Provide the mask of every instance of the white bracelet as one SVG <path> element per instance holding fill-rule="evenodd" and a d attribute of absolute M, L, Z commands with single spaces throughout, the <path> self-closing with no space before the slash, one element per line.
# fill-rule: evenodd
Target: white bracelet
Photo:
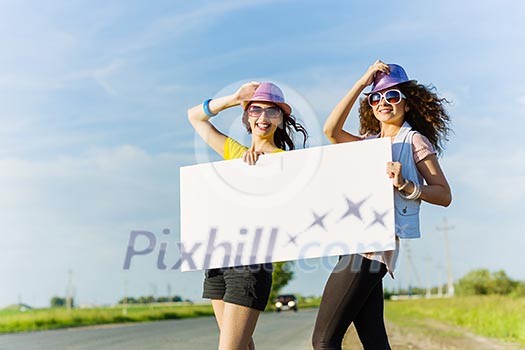
<path fill-rule="evenodd" d="M 414 194 L 410 195 L 411 198 L 410 199 L 414 200 L 418 200 L 421 195 L 422 191 L 421 186 L 422 185 L 416 184 L 415 183 L 416 189 L 417 192 Z"/>
<path fill-rule="evenodd" d="M 404 182 L 400 187 L 396 188 L 400 191 L 403 191 L 406 186 L 412 181 L 410 181 L 406 179 L 404 179 Z"/>
<path fill-rule="evenodd" d="M 421 186 L 415 182 L 409 181 L 413 183 L 414 187 L 414 189 L 412 193 L 408 195 L 404 195 L 401 191 L 400 194 L 400 196 L 405 199 L 410 200 L 418 200 L 421 194 Z"/>

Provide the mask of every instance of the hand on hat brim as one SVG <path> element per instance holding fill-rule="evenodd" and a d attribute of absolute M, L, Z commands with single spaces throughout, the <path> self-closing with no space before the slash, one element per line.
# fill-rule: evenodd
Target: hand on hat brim
<path fill-rule="evenodd" d="M 256 90 L 259 86 L 261 83 L 259 82 L 254 81 L 244 84 L 234 93 L 235 99 L 238 103 L 243 105 L 243 107 L 246 106 L 244 102 L 252 98 Z"/>

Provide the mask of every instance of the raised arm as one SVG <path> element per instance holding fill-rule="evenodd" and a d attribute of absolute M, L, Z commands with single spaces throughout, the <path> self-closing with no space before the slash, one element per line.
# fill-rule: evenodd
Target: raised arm
<path fill-rule="evenodd" d="M 227 136 L 216 129 L 210 121 L 210 117 L 204 112 L 203 104 L 202 103 L 193 107 L 188 110 L 188 119 L 201 138 L 214 150 L 222 157 L 224 157 L 224 146 Z M 260 83 L 256 82 L 251 82 L 241 86 L 234 94 L 211 100 L 209 104 L 210 112 L 214 114 L 218 113 L 228 108 L 239 105 L 242 101 L 251 97 Z"/>
<path fill-rule="evenodd" d="M 390 70 L 389 66 L 379 60 L 369 67 L 367 71 L 354 85 L 350 90 L 336 106 L 331 112 L 324 125 L 323 131 L 331 143 L 341 143 L 361 140 L 361 138 L 343 130 L 343 126 L 348 116 L 351 109 L 362 92 L 366 87 L 372 83 L 376 72 L 381 71 L 388 74 Z"/>

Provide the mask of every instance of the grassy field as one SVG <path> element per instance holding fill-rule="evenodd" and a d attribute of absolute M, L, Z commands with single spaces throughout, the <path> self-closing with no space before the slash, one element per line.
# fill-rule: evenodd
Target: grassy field
<path fill-rule="evenodd" d="M 177 319 L 213 315 L 212 306 L 207 304 L 201 305 L 171 303 L 169 304 L 128 305 L 126 314 L 121 306 L 86 309 L 74 309 L 68 312 L 65 308 L 43 309 L 37 309 L 21 312 L 15 309 L 8 309 L 0 310 L 0 334 L 28 331 L 44 330 L 102 324 L 134 322 L 143 322 L 157 320 Z M 304 299 L 300 301 L 300 308 L 318 307 L 320 301 L 320 297 L 315 299 Z M 272 312 L 274 307 L 269 307 L 267 311 Z"/>
<path fill-rule="evenodd" d="M 11 310 L 4 310 L 0 311 L 0 333 L 7 333 L 75 327 L 99 324 L 105 324 L 131 322 L 140 322 L 156 320 L 175 319 L 212 315 L 213 313 L 211 305 L 178 305 L 175 304 L 158 306 L 154 305 L 138 306 L 128 306 L 126 314 L 121 306 L 111 307 L 87 309 L 74 309 L 68 312 L 65 308 L 47 309 L 38 309 L 22 312 Z"/>
<path fill-rule="evenodd" d="M 525 298 L 515 298 L 499 296 L 472 296 L 441 299 L 415 299 L 403 301 L 387 301 L 385 311 L 386 317 L 396 323 L 413 322 L 423 319 L 433 319 L 442 321 L 449 324 L 464 327 L 477 334 L 519 343 L 525 346 Z"/>
<path fill-rule="evenodd" d="M 442 299 L 415 299 L 403 301 L 387 301 L 385 314 L 388 319 L 397 324 L 401 325 L 405 324 L 417 327 L 420 320 L 435 319 L 449 324 L 464 327 L 478 334 L 525 344 L 525 299 L 493 296 L 481 296 L 477 297 L 461 297 Z M 85 326 L 89 325 L 173 319 L 213 315 L 211 305 L 171 304 L 150 304 L 152 305 L 128 306 L 126 315 L 121 306 L 89 309 L 75 309 L 69 312 L 64 309 L 39 309 L 22 312 L 15 310 L 0 310 L 0 333 L 7 333 Z M 299 301 L 300 308 L 315 307 L 319 305 L 319 298 Z"/>

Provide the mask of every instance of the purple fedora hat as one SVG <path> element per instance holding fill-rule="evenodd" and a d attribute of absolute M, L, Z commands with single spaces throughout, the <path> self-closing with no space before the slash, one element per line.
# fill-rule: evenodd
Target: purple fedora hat
<path fill-rule="evenodd" d="M 412 82 L 418 82 L 415 80 L 410 80 L 405 70 L 400 65 L 394 64 L 387 64 L 390 68 L 390 74 L 386 74 L 380 71 L 378 71 L 375 75 L 371 91 L 365 94 L 367 95 L 399 84 L 411 81 Z"/>
<path fill-rule="evenodd" d="M 251 102 L 259 101 L 262 102 L 270 102 L 275 104 L 279 106 L 283 110 L 286 115 L 290 115 L 292 110 L 291 106 L 285 102 L 283 93 L 281 89 L 276 85 L 272 83 L 268 82 L 262 82 L 255 91 L 251 98 L 247 100 L 242 101 L 243 109 L 246 109 L 247 105 Z"/>

